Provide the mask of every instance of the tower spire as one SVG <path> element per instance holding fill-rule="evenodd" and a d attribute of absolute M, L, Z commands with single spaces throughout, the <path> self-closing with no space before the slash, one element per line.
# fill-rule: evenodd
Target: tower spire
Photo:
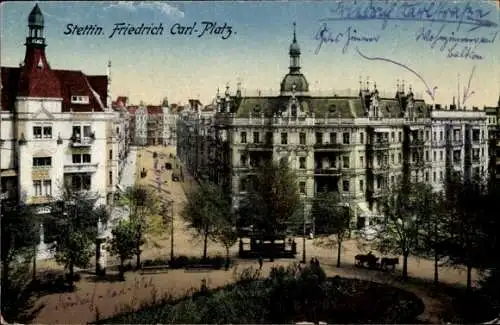
<path fill-rule="evenodd" d="M 296 22 L 293 22 L 293 42 L 295 43 L 297 42 L 296 37 Z"/>

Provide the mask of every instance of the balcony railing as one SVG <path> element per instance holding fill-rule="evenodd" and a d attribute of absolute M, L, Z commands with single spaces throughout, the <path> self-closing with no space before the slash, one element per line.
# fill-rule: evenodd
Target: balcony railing
<path fill-rule="evenodd" d="M 390 145 L 390 142 L 387 140 L 374 140 L 372 144 L 373 149 L 383 150 L 384 149 L 389 149 Z"/>
<path fill-rule="evenodd" d="M 84 137 L 72 136 L 70 140 L 71 140 L 71 146 L 76 147 L 87 147 L 91 146 L 94 140 L 95 140 L 95 136 L 93 134 L 89 137 Z"/>
<path fill-rule="evenodd" d="M 249 150 L 267 151 L 273 149 L 273 147 L 272 143 L 268 143 L 265 142 L 261 143 L 250 143 L 246 145 L 246 149 Z"/>
<path fill-rule="evenodd" d="M 314 144 L 314 149 L 317 150 L 347 150 L 353 147 L 353 144 L 335 143 L 318 143 Z"/>
<path fill-rule="evenodd" d="M 92 173 L 96 172 L 98 167 L 98 163 L 84 163 L 80 164 L 72 164 L 64 165 L 64 173 Z"/>
<path fill-rule="evenodd" d="M 423 146 L 425 143 L 425 141 L 421 139 L 413 139 L 415 140 L 411 140 L 409 144 L 411 146 Z"/>
<path fill-rule="evenodd" d="M 340 169 L 336 168 L 316 168 L 315 171 L 315 175 L 340 175 L 341 173 Z"/>

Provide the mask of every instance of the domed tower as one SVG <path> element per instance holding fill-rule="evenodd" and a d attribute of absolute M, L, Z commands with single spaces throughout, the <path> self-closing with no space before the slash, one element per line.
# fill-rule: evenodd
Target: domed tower
<path fill-rule="evenodd" d="M 289 73 L 286 75 L 281 83 L 281 88 L 280 86 L 282 96 L 299 95 L 303 96 L 307 94 L 309 90 L 309 86 L 307 81 L 305 77 L 300 71 L 300 53 L 301 55 L 300 47 L 297 41 L 296 36 L 296 25 L 297 24 L 293 23 L 293 40 L 290 46 L 289 50 L 290 60 Z"/>
<path fill-rule="evenodd" d="M 21 70 L 18 94 L 25 97 L 52 98 L 61 98 L 61 88 L 59 80 L 48 64 L 45 53 L 46 42 L 43 35 L 44 25 L 44 17 L 37 3 L 32 10 L 28 17 L 28 27 L 29 29 L 25 44 L 26 48 L 25 56 Z"/>

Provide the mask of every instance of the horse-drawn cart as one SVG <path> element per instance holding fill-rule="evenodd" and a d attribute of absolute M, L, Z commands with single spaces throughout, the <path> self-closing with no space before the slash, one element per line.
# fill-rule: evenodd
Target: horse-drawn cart
<path fill-rule="evenodd" d="M 399 258 L 394 258 L 384 257 L 380 258 L 376 257 L 371 251 L 367 254 L 357 254 L 355 257 L 355 266 L 364 268 L 373 269 L 386 270 L 390 270 L 394 271 L 398 263 L 399 265 Z"/>

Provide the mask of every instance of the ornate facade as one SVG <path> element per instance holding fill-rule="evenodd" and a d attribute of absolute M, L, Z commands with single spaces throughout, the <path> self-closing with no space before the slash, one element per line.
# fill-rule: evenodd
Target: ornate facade
<path fill-rule="evenodd" d="M 308 205 L 319 191 L 329 190 L 338 191 L 351 208 L 356 218 L 352 220 L 359 228 L 370 225 L 373 216 L 378 215 L 377 202 L 388 188 L 403 178 L 428 182 L 437 190 L 441 189 L 446 175 L 451 172 L 458 172 L 466 176 L 487 171 L 487 160 L 488 154 L 486 117 L 483 111 L 457 110 L 453 105 L 448 108 L 431 107 L 422 100 L 415 99 L 410 86 L 407 90 L 403 84 L 399 85 L 394 98 L 381 98 L 375 84 L 360 83 L 359 95 L 354 97 L 327 96 L 317 97 L 309 95 L 309 85 L 300 67 L 300 50 L 294 30 L 293 40 L 289 49 L 290 67 L 281 84 L 281 93 L 276 96 L 243 97 L 239 86 L 233 95 L 228 86 L 224 96 L 217 95 L 217 110 L 212 118 L 203 118 L 198 114 L 187 115 L 178 122 L 178 156 L 196 177 L 206 177 L 224 185 L 231 194 L 235 209 L 241 197 L 245 195 L 250 178 L 264 161 L 273 160 L 288 164 L 296 173 L 301 195 Z"/>

